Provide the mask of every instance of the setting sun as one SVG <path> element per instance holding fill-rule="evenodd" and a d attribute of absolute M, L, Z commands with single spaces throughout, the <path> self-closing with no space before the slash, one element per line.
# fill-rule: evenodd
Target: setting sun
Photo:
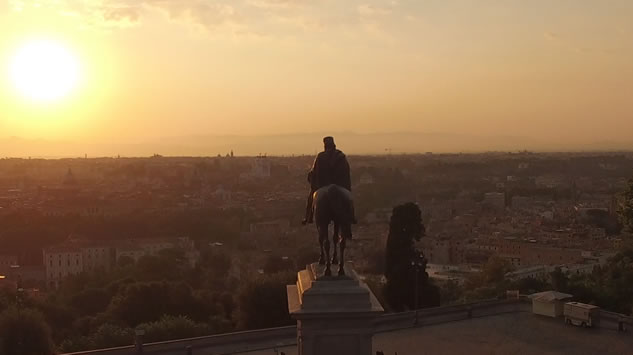
<path fill-rule="evenodd" d="M 22 95 L 29 99 L 41 102 L 49 102 L 58 100 L 66 96 L 77 86 L 80 76 L 80 66 L 78 60 L 67 48 L 56 42 L 48 40 L 37 40 L 25 44 L 17 50 L 9 66 L 9 75 L 16 90 Z"/>

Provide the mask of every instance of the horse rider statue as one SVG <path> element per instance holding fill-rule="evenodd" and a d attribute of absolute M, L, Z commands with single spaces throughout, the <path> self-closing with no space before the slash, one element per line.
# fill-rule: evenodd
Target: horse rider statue
<path fill-rule="evenodd" d="M 356 223 L 351 192 L 350 166 L 344 153 L 337 149 L 333 138 L 329 136 L 323 139 L 324 145 L 324 151 L 318 154 L 308 177 L 311 187 L 306 208 L 306 214 L 303 224 L 316 222 L 318 232 L 321 251 L 319 263 L 326 265 L 325 276 L 331 276 L 330 264 L 339 264 L 338 275 L 344 275 L 344 252 L 347 239 L 352 239 L 351 224 Z M 334 232 L 332 238 L 334 245 L 334 251 L 331 259 L 330 256 L 329 225 L 334 222 Z M 340 246 L 340 261 L 337 255 L 337 246 Z"/>
<path fill-rule="evenodd" d="M 305 216 L 301 224 L 313 223 L 314 212 L 313 207 L 313 200 L 314 194 L 319 188 L 333 184 L 343 187 L 351 193 L 352 189 L 351 182 L 350 166 L 344 153 L 340 150 L 336 148 L 333 137 L 329 136 L 323 138 L 324 150 L 318 154 L 308 175 L 308 181 L 310 184 L 310 190 L 307 201 Z M 356 219 L 353 213 L 353 223 L 356 224 Z"/>

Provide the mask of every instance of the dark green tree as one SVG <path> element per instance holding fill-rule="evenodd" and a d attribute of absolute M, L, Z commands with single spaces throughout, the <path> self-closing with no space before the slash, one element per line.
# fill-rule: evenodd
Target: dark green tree
<path fill-rule="evenodd" d="M 519 290 L 521 294 L 531 294 L 548 290 L 552 288 L 550 284 L 543 279 L 537 278 L 527 277 L 529 278 L 523 278 L 511 283 L 508 287 L 508 289 L 512 289 Z"/>
<path fill-rule="evenodd" d="M 51 331 L 40 312 L 30 309 L 19 309 L 15 307 L 11 307 L 0 313 L 0 355 L 11 355 L 15 354 L 26 355 L 51 355 L 55 353 L 54 346 L 51 336 Z"/>
<path fill-rule="evenodd" d="M 385 296 L 390 306 L 397 311 L 419 307 L 429 307 L 439 305 L 439 289 L 432 284 L 425 270 L 426 266 L 426 261 L 420 252 L 415 247 L 414 242 L 419 240 L 425 235 L 425 229 L 423 224 L 419 207 L 413 203 L 405 203 L 405 204 L 394 207 L 390 221 L 389 232 L 386 249 L 385 262 L 385 275 L 387 282 L 385 289 Z M 414 299 L 417 293 L 418 299 Z"/>
<path fill-rule="evenodd" d="M 88 336 L 82 336 L 65 339 L 60 345 L 60 350 L 64 352 L 73 352 L 99 349 L 130 345 L 133 344 L 134 338 L 134 330 L 129 327 L 122 327 L 107 323 L 98 327 L 93 333 Z"/>
<path fill-rule="evenodd" d="M 521 281 L 513 283 L 505 278 L 506 273 L 512 271 L 513 267 L 508 261 L 492 255 L 482 267 L 481 272 L 470 275 L 465 281 L 464 286 L 464 296 L 462 300 L 466 302 L 471 302 L 484 300 L 501 297 L 504 297 L 506 290 L 513 289 L 519 289 L 525 292 L 541 287 L 539 282 L 532 280 Z"/>
<path fill-rule="evenodd" d="M 562 271 L 560 267 L 556 267 L 554 271 L 550 273 L 550 275 L 552 286 L 553 289 L 560 292 L 567 292 L 568 290 L 569 277 Z"/>
<path fill-rule="evenodd" d="M 165 315 L 158 320 L 158 321 L 140 324 L 137 328 L 145 330 L 145 341 L 150 342 L 166 341 L 170 340 L 197 337 L 212 334 L 213 330 L 207 324 L 196 322 L 185 316 L 173 316 Z"/>
<path fill-rule="evenodd" d="M 621 196 L 618 211 L 620 221 L 629 233 L 633 233 L 633 177 L 628 182 L 628 186 Z"/>
<path fill-rule="evenodd" d="M 481 275 L 482 275 L 484 283 L 487 285 L 500 283 L 500 282 L 504 281 L 506 273 L 507 273 L 513 270 L 512 265 L 506 260 L 499 257 L 493 256 L 484 264 Z"/>
<path fill-rule="evenodd" d="M 74 306 L 82 316 L 96 314 L 105 310 L 109 304 L 113 295 L 105 289 L 101 288 L 88 288 L 72 296 L 70 304 Z"/>
<path fill-rule="evenodd" d="M 122 321 L 129 326 L 133 327 L 141 323 L 156 321 L 163 315 L 188 316 L 195 320 L 205 320 L 210 316 L 209 310 L 199 298 L 195 297 L 192 289 L 184 282 L 148 282 L 146 283 L 136 283 L 127 285 L 118 295 L 113 298 L 106 312 L 111 319 Z"/>
<path fill-rule="evenodd" d="M 593 291 L 597 300 L 597 304 L 616 312 L 629 314 L 633 309 L 633 249 L 626 249 L 612 257 L 605 266 L 594 271 L 592 275 L 593 281 Z"/>
<path fill-rule="evenodd" d="M 440 293 L 442 304 L 449 304 L 456 303 L 462 298 L 463 294 L 463 288 L 455 281 L 450 280 L 443 283 L 440 288 Z"/>
<path fill-rule="evenodd" d="M 50 327 L 52 331 L 53 341 L 60 341 L 68 336 L 71 330 L 68 326 L 72 324 L 76 319 L 76 312 L 70 307 L 53 298 L 47 298 L 46 300 L 38 302 L 31 306 L 41 312 L 46 322 Z"/>
<path fill-rule="evenodd" d="M 256 329 L 283 326 L 293 324 L 288 312 L 287 304 L 286 285 L 296 282 L 296 275 L 293 271 L 274 274 L 257 276 L 251 280 L 245 282 L 239 291 L 238 296 L 238 306 L 237 319 L 238 327 L 245 329 Z"/>

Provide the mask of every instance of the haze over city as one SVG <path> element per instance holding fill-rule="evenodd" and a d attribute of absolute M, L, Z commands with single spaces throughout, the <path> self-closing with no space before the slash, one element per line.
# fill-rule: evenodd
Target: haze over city
<path fill-rule="evenodd" d="M 0 0 L 0 355 L 202 355 L 340 355 L 631 354 L 633 322 L 633 0 Z"/>
<path fill-rule="evenodd" d="M 353 153 L 504 150 L 509 149 L 557 150 L 633 149 L 633 137 L 633 2 L 626 0 L 600 1 L 464 1 L 360 0 L 344 1 L 260 0 L 102 1 L 28 1 L 0 0 L 0 145 L 9 156 L 141 155 L 214 155 L 234 148 L 238 154 L 311 154 L 320 147 L 318 140 L 302 138 L 344 132 L 373 135 L 363 138 L 352 134 L 347 149 Z M 47 64 L 56 75 L 53 86 L 39 87 L 28 65 L 28 56 L 49 58 Z M 417 138 L 404 137 L 399 132 L 420 133 Z"/>

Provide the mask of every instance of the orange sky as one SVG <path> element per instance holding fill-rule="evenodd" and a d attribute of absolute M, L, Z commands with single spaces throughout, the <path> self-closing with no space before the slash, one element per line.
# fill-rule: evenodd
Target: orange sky
<path fill-rule="evenodd" d="M 262 134 L 335 131 L 376 132 L 440 132 L 462 134 L 521 136 L 566 142 L 614 140 L 633 143 L 633 0 L 547 0 L 183 0 L 0 0 L 0 136 L 99 142 L 135 142 L 163 137 L 196 134 Z M 79 58 L 82 66 L 82 82 L 70 96 L 50 104 L 33 103 L 20 96 L 8 80 L 6 65 L 19 46 L 32 38 L 50 38 L 63 44 Z"/>

